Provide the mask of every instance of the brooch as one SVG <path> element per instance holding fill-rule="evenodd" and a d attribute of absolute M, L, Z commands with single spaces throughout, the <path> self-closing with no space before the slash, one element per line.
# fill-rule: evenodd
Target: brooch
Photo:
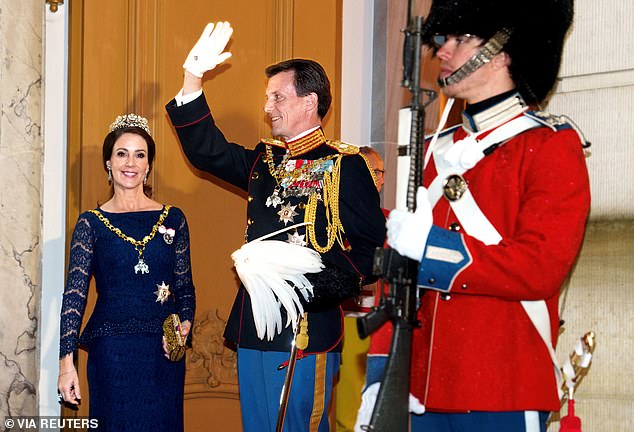
<path fill-rule="evenodd" d="M 163 236 L 164 241 L 168 244 L 172 244 L 175 234 L 175 230 L 171 228 L 167 228 L 163 225 L 161 225 L 158 230 Z"/>

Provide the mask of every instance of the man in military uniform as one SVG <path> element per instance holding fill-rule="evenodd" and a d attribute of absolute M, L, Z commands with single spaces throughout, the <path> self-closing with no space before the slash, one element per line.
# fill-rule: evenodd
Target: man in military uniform
<path fill-rule="evenodd" d="M 423 293 L 418 316 L 422 327 L 414 330 L 410 404 L 420 415 L 410 415 L 412 431 L 544 431 L 548 412 L 559 409 L 559 385 L 554 350 L 559 327 L 558 293 L 576 257 L 582 241 L 590 203 L 589 183 L 583 148 L 585 141 L 568 119 L 529 110 L 529 106 L 542 104 L 556 81 L 564 38 L 573 16 L 572 0 L 521 1 L 510 7 L 504 0 L 434 0 L 424 28 L 424 41 L 435 48 L 435 57 L 440 61 L 439 84 L 446 96 L 466 100 L 462 124 L 437 133 L 427 144 L 424 186 L 418 191 L 416 212 L 393 210 L 388 219 L 388 244 L 401 254 L 419 262 L 418 285 Z M 384 331 L 372 337 L 364 402 L 357 420 L 357 429 L 368 423 L 387 356 L 390 337 Z"/>
<path fill-rule="evenodd" d="M 385 237 L 385 223 L 370 168 L 355 146 L 326 139 L 320 124 L 331 103 L 330 83 L 322 67 L 312 60 L 292 59 L 266 68 L 268 80 L 264 110 L 271 120 L 273 139 L 264 139 L 252 150 L 227 141 L 215 123 L 202 91 L 201 76 L 231 55 L 223 52 L 232 32 L 229 22 L 208 26 L 186 60 L 183 89 L 166 107 L 187 157 L 194 166 L 246 191 L 248 195 L 246 245 L 266 247 L 262 239 L 284 241 L 299 248 L 297 253 L 312 249 L 320 262 L 319 270 L 292 276 L 293 284 L 304 277 L 310 282 L 309 294 L 301 294 L 301 324 L 288 325 L 287 314 L 296 313 L 281 298 L 288 296 L 297 298 L 295 294 L 276 291 L 271 303 L 261 304 L 262 292 L 272 286 L 277 290 L 286 284 L 275 271 L 296 260 L 296 252 L 272 260 L 269 253 L 235 259 L 246 265 L 256 258 L 271 261 L 253 274 L 243 278 L 225 330 L 225 337 L 238 346 L 238 374 L 244 431 L 275 430 L 286 369 L 277 368 L 288 360 L 295 329 L 303 336 L 293 378 L 283 430 L 293 431 L 328 430 L 327 409 L 334 379 L 339 367 L 343 321 L 340 302 L 361 292 L 360 287 L 370 279 L 374 249 L 382 244 Z"/>

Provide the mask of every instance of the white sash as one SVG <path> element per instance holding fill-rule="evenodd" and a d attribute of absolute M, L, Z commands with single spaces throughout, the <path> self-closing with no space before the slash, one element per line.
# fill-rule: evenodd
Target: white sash
<path fill-rule="evenodd" d="M 433 152 L 434 160 L 438 174 L 429 187 L 429 200 L 433 207 L 443 194 L 443 183 L 446 178 L 453 174 L 461 175 L 476 165 L 486 155 L 482 152 L 492 145 L 503 142 L 529 129 L 542 125 L 535 120 L 525 116 L 521 116 L 506 123 L 493 131 L 480 141 L 477 137 L 483 133 L 471 133 L 461 140 L 454 143 L 452 134 L 448 134 L 440 138 Z"/>

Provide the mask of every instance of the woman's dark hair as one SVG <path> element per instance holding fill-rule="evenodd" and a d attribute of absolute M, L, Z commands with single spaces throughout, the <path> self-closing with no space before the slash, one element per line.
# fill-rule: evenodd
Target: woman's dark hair
<path fill-rule="evenodd" d="M 329 80 L 322 66 L 318 63 L 312 60 L 304 59 L 290 59 L 270 66 L 265 69 L 266 76 L 270 78 L 282 72 L 290 71 L 294 71 L 294 83 L 296 92 L 298 96 L 305 96 L 311 93 L 315 93 L 318 98 L 318 115 L 322 120 L 328 112 L 332 99 Z"/>
<path fill-rule="evenodd" d="M 152 170 L 154 158 L 156 153 L 156 146 L 154 141 L 150 134 L 142 128 L 134 126 L 126 127 L 120 128 L 108 133 L 105 138 L 102 148 L 102 159 L 104 170 L 108 173 L 107 162 L 111 159 L 115 143 L 124 134 L 128 133 L 141 136 L 146 142 L 148 149 L 147 157 L 148 159 L 149 169 L 148 174 Z M 144 192 L 146 196 L 151 197 L 152 193 L 152 188 L 144 183 Z"/>

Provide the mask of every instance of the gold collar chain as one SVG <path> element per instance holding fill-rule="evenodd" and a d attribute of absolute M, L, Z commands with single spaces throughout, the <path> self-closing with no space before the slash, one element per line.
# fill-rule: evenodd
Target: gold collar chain
<path fill-rule="evenodd" d="M 276 180 L 276 184 L 279 185 L 281 181 L 285 174 L 285 168 L 286 164 L 290 158 L 291 154 L 289 151 L 285 153 L 280 163 L 276 167 L 275 165 L 271 146 L 267 144 L 266 149 L 266 154 L 263 159 L 267 164 L 272 177 Z"/>
<path fill-rule="evenodd" d="M 135 249 L 138 253 L 139 259 L 134 268 L 136 273 L 141 272 L 141 274 L 149 273 L 149 267 L 144 263 L 143 256 L 143 252 L 148 242 L 152 240 L 159 228 L 167 217 L 171 207 L 170 205 L 166 205 L 158 220 L 154 225 L 150 233 L 141 240 L 137 240 L 132 237 L 125 234 L 118 228 L 113 226 L 109 220 L 98 210 L 89 210 L 89 212 L 95 214 L 98 218 L 106 227 L 120 238 L 134 245 Z"/>

